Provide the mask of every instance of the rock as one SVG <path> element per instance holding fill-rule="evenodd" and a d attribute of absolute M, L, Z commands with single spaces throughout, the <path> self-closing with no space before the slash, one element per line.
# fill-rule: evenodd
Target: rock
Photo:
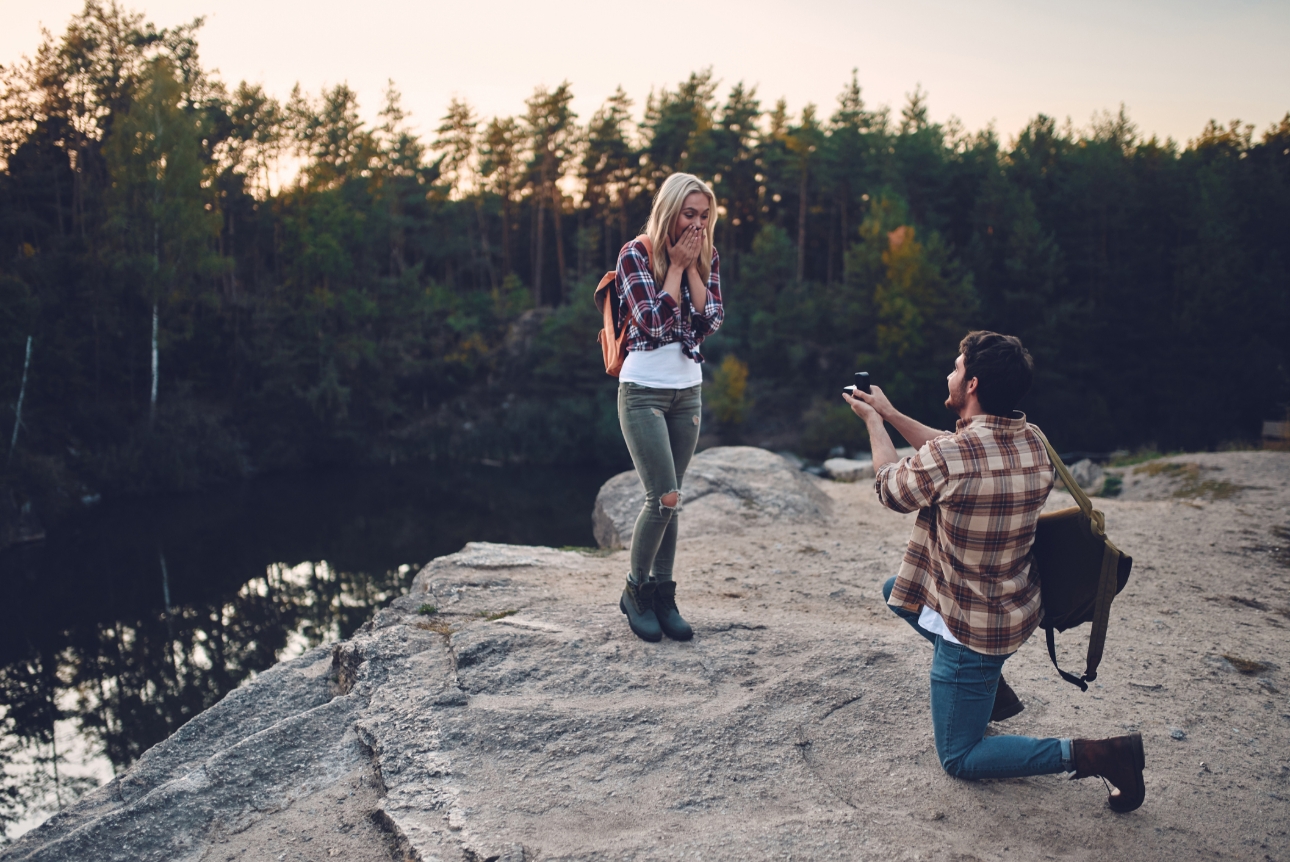
<path fill-rule="evenodd" d="M 495 860 L 813 859 L 822 862 L 909 857 L 909 848 L 1007 847 L 1011 859 L 1051 856 L 1054 837 L 1030 824 L 1062 822 L 1062 845 L 1135 859 L 1228 857 L 1290 859 L 1290 843 L 1266 783 L 1239 777 L 1286 779 L 1290 713 L 1250 679 L 1212 680 L 1211 714 L 1187 728 L 1154 725 L 1194 714 L 1198 689 L 1193 646 L 1227 641 L 1260 610 L 1237 602 L 1176 601 L 1179 588 L 1204 597 L 1231 576 L 1233 553 L 1250 545 L 1251 513 L 1234 509 L 1220 530 L 1216 511 L 1129 502 L 1115 505 L 1116 538 L 1153 563 L 1115 607 L 1145 625 L 1118 625 L 1119 648 L 1136 646 L 1161 676 L 1134 684 L 1128 662 L 1104 662 L 1096 703 L 1058 678 L 1035 642 L 1009 659 L 1010 677 L 1036 709 L 1031 726 L 1049 732 L 1141 730 L 1159 740 L 1183 731 L 1192 759 L 1159 755 L 1150 761 L 1155 805 L 1109 834 L 1101 787 L 1047 779 L 963 782 L 941 772 L 928 711 L 928 648 L 882 605 L 881 585 L 898 564 L 913 518 L 888 511 L 863 486 L 819 483 L 836 508 L 829 520 L 778 523 L 726 518 L 722 534 L 680 539 L 682 607 L 697 631 L 692 642 L 644 643 L 629 633 L 617 605 L 625 555 L 474 543 L 421 569 L 410 589 L 345 642 L 316 649 L 261 673 L 156 746 L 109 784 L 65 806 L 62 814 L 0 849 L 0 862 L 73 862 L 113 860 L 356 862 Z M 1259 529 L 1280 530 L 1288 503 L 1290 453 L 1217 453 L 1235 481 L 1276 487 Z M 1290 665 L 1287 638 L 1257 635 L 1262 660 L 1247 666 L 1269 682 Z M 1198 808 L 1169 794 L 1198 780 L 1216 791 Z M 1246 564 L 1272 577 L 1258 582 L 1272 599 L 1280 565 L 1254 561 Z M 1162 637 L 1148 620 L 1163 605 L 1176 636 Z M 1236 474 L 1235 459 L 1276 455 Z M 1236 656 L 1206 655 L 1216 671 L 1232 660 Z M 1197 811 L 1223 829 L 1198 828 Z M 713 491 L 713 503 L 742 498 Z"/>
<path fill-rule="evenodd" d="M 1101 466 L 1089 459 L 1082 459 L 1069 467 L 1072 476 L 1075 480 L 1086 493 L 1093 495 L 1100 493 L 1104 484 L 1105 472 Z"/>
<path fill-rule="evenodd" d="M 682 487 L 683 532 L 688 537 L 720 533 L 735 524 L 749 524 L 771 520 L 820 519 L 831 511 L 830 500 L 808 475 L 791 462 L 773 452 L 753 447 L 733 446 L 712 448 L 699 453 L 692 459 Z M 593 515 L 593 533 L 601 548 L 629 548 L 634 524 L 644 502 L 644 491 L 634 470 L 619 474 L 606 482 L 598 494 Z"/>
<path fill-rule="evenodd" d="M 836 481 L 847 482 L 854 482 L 873 478 L 875 474 L 871 458 L 863 457 L 862 453 L 857 453 L 857 457 L 852 459 L 842 458 L 831 458 L 825 461 L 823 467 L 823 475 Z M 917 450 L 912 447 L 901 447 L 896 450 L 897 459 L 902 459 L 913 455 Z"/>
<path fill-rule="evenodd" d="M 780 450 L 775 453 L 788 461 L 800 470 L 807 468 L 807 462 L 795 453 L 787 450 Z"/>
<path fill-rule="evenodd" d="M 861 460 L 842 458 L 832 458 L 825 461 L 823 465 L 826 476 L 836 481 L 853 482 L 875 477 L 871 460 Z"/>

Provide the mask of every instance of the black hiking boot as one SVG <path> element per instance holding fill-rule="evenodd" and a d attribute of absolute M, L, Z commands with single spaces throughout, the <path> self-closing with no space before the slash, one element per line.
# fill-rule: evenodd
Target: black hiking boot
<path fill-rule="evenodd" d="M 681 617 L 675 601 L 676 585 L 674 581 L 663 581 L 658 583 L 654 599 L 654 611 L 663 634 L 674 640 L 683 641 L 691 639 L 693 635 L 693 628 Z"/>
<path fill-rule="evenodd" d="M 1000 722 L 1015 716 L 1025 709 L 1024 705 L 1016 694 L 1006 682 L 1001 674 L 999 679 L 990 721 L 995 722 Z"/>
<path fill-rule="evenodd" d="M 1072 743 L 1075 772 L 1073 778 L 1078 779 L 1097 775 L 1115 787 L 1107 799 L 1111 810 L 1120 813 L 1130 812 L 1141 806 L 1145 798 L 1145 786 L 1143 774 L 1145 763 L 1144 749 L 1141 735 L 1135 732 L 1128 735 L 1098 740 L 1074 739 Z"/>
<path fill-rule="evenodd" d="M 646 581 L 639 585 L 628 581 L 620 599 L 620 609 L 627 617 L 632 632 L 642 639 L 651 642 L 662 641 L 662 632 L 654 608 L 654 603 L 657 581 Z"/>

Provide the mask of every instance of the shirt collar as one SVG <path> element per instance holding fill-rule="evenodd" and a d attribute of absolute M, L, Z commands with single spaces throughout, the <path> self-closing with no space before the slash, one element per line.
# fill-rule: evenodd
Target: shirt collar
<path fill-rule="evenodd" d="M 970 427 L 978 427 L 987 428 L 1008 433 L 1019 433 L 1027 427 L 1027 420 L 1025 414 L 1019 411 L 1013 411 L 1011 416 L 1005 417 L 988 414 L 979 414 L 968 419 L 959 419 L 956 425 L 956 432 L 961 432 Z"/>

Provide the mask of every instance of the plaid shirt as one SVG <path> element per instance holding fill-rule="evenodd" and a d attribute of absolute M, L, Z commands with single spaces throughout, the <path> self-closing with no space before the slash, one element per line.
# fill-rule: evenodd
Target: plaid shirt
<path fill-rule="evenodd" d="M 657 286 L 644 245 L 638 240 L 625 245 L 619 255 L 615 282 L 620 298 L 620 312 L 625 302 L 631 320 L 627 351 L 654 350 L 668 343 L 681 342 L 683 353 L 698 362 L 704 361 L 697 347 L 705 337 L 717 331 L 723 322 L 724 314 L 720 290 L 719 257 L 715 248 L 712 253 L 706 307 L 698 312 L 692 308 L 687 279 L 682 278 L 680 304 Z"/>
<path fill-rule="evenodd" d="M 874 486 L 883 505 L 898 512 L 919 512 L 888 604 L 919 613 L 924 604 L 939 613 L 956 639 L 975 652 L 1001 656 L 1015 652 L 1037 627 L 1042 617 L 1040 586 L 1033 574 L 1031 550 L 1039 514 L 1054 483 L 1054 470 L 1040 438 L 1028 428 L 1024 415 L 1016 412 L 1014 419 L 982 414 L 959 422 L 955 433 L 933 438 L 916 454 L 879 468 Z"/>

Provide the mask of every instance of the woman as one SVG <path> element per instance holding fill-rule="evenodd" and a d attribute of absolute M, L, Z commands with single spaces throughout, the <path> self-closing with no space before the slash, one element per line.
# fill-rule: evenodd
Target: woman
<path fill-rule="evenodd" d="M 700 430 L 702 376 L 699 343 L 721 326 L 723 315 L 717 253 L 712 243 L 718 208 L 711 187 L 692 175 L 680 173 L 670 176 L 657 193 L 646 230 L 649 246 L 638 239 L 624 246 L 618 258 L 616 284 L 628 312 L 628 352 L 619 376 L 618 413 L 623 434 L 647 496 L 635 524 L 631 548 L 631 570 L 619 604 L 633 632 L 644 640 L 659 641 L 664 634 L 675 640 L 689 640 L 694 632 L 677 610 L 673 572 L 683 476 L 695 449 Z"/>

